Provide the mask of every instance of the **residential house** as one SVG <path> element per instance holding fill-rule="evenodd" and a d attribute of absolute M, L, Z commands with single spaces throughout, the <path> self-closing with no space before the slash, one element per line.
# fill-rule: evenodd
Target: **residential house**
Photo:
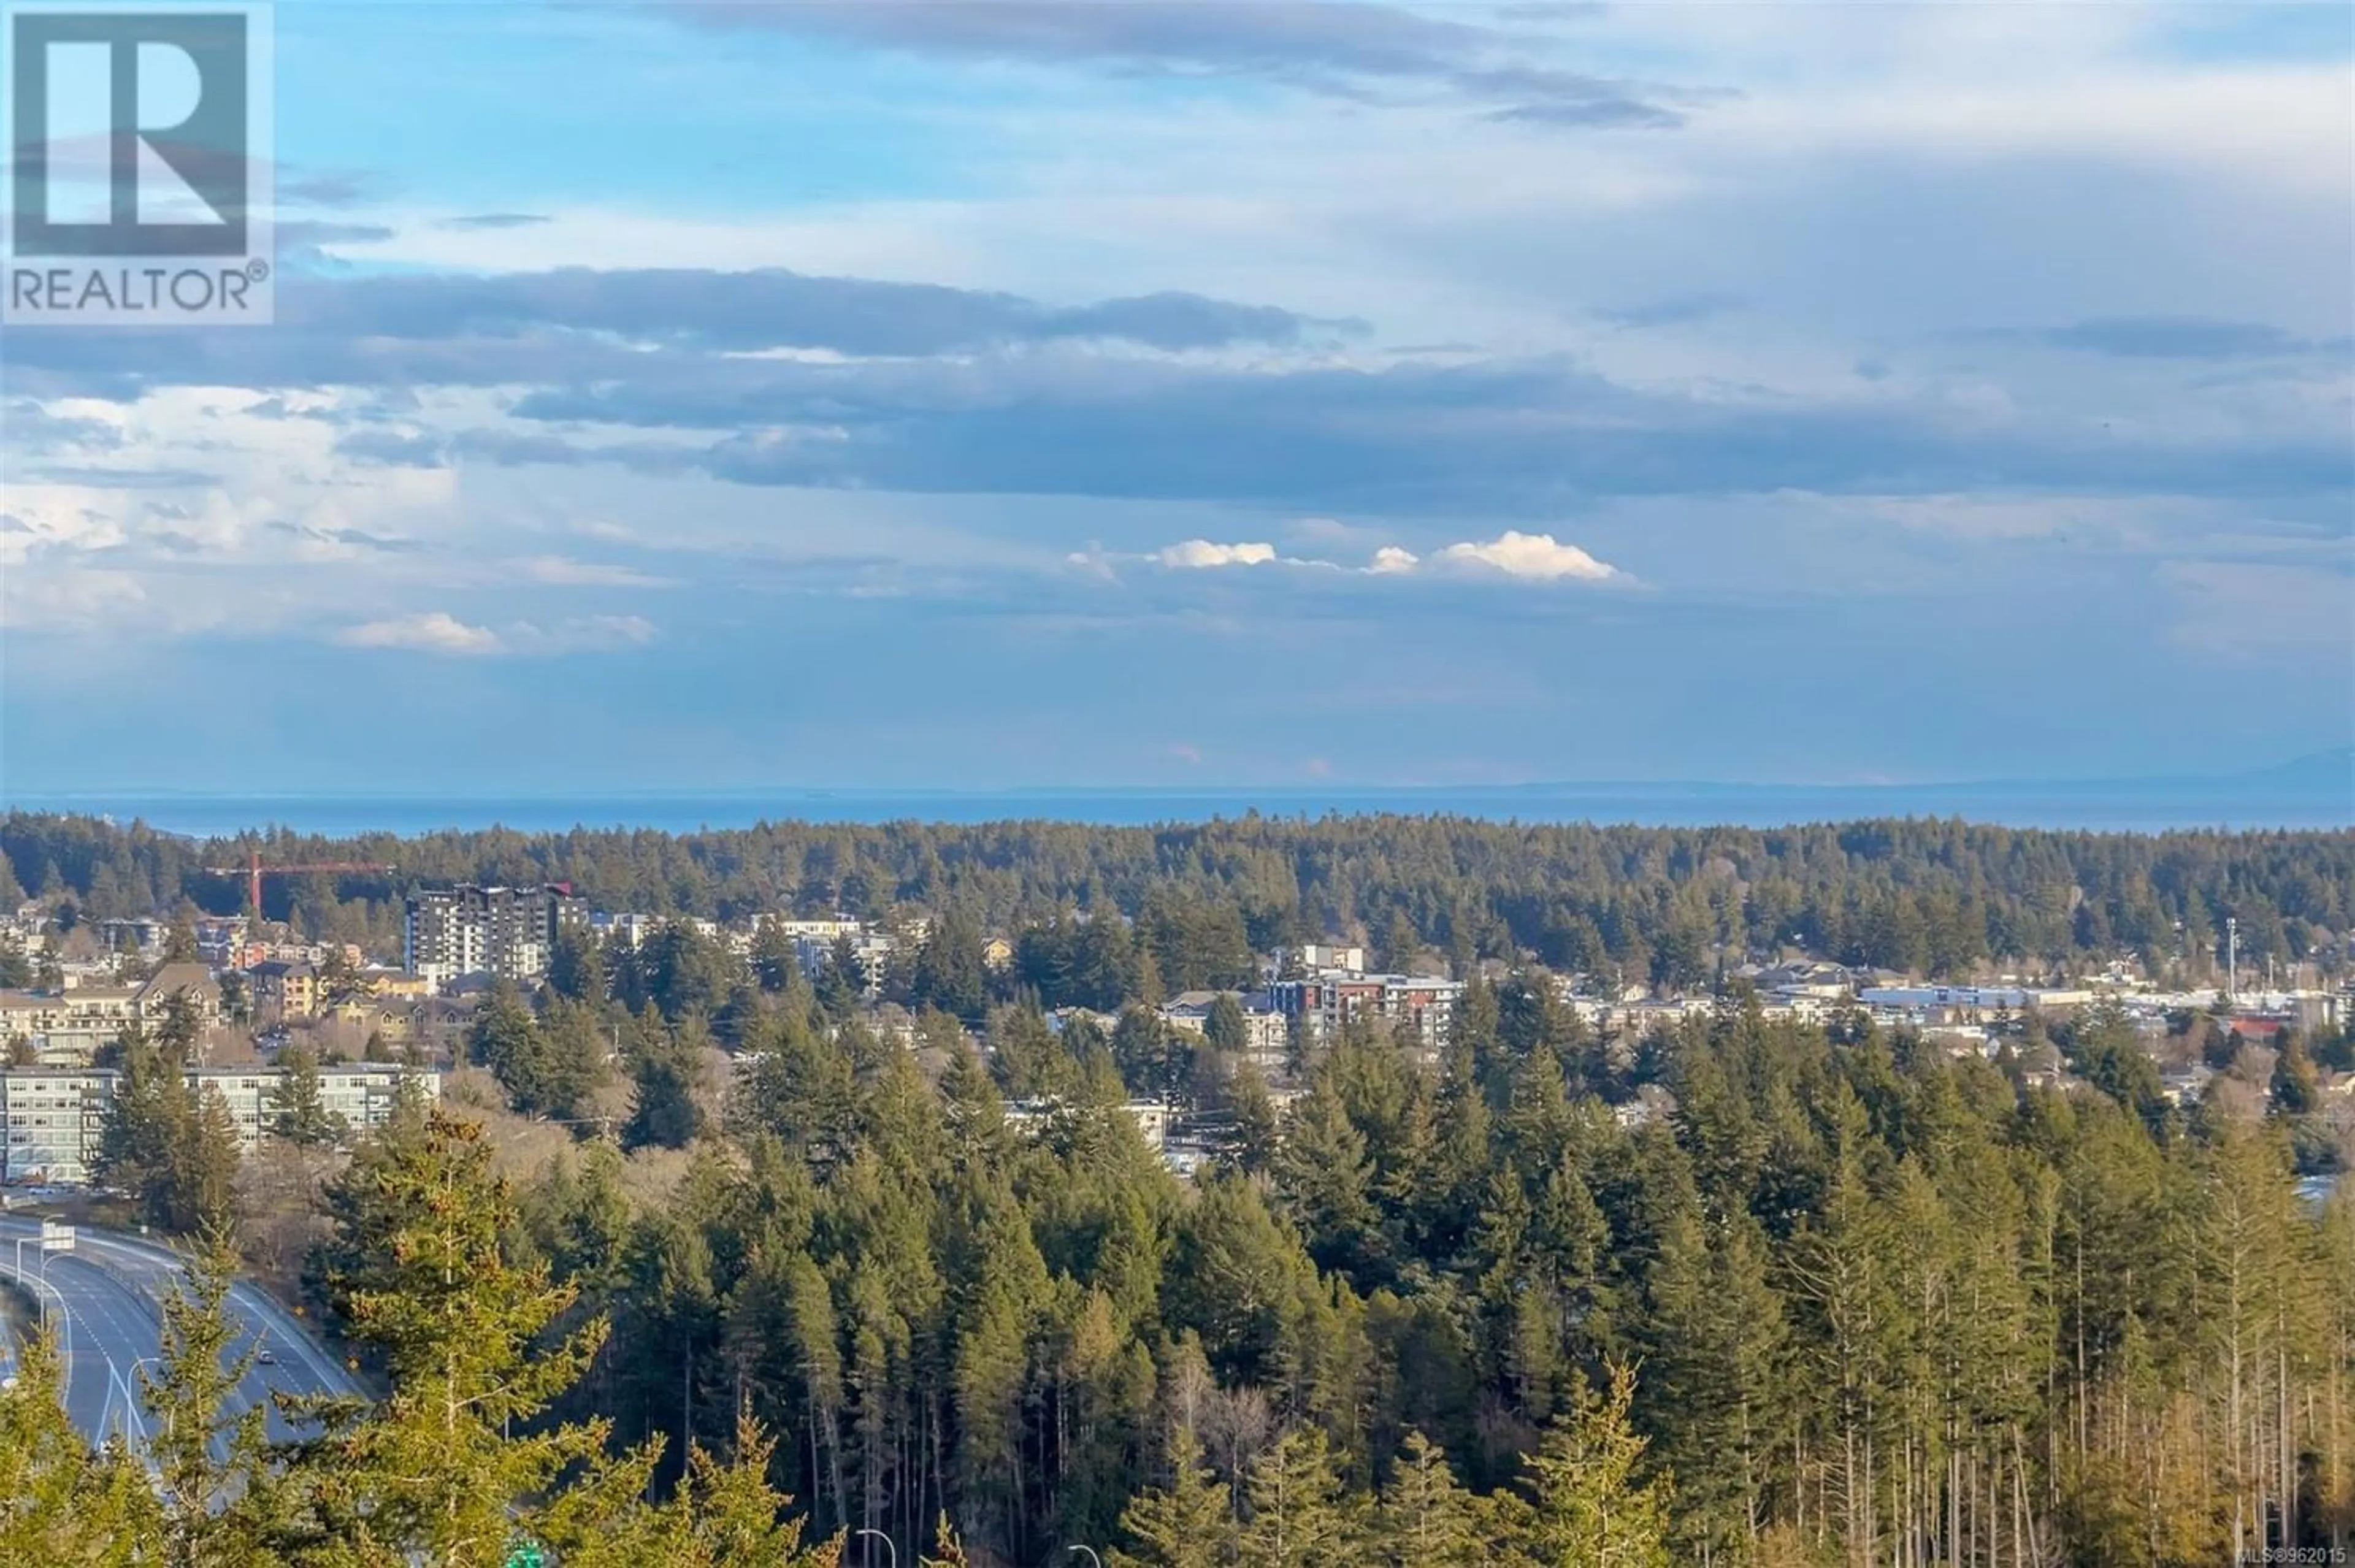
<path fill-rule="evenodd" d="M 306 1021 L 317 1016 L 323 997 L 317 968 L 309 963 L 270 960 L 255 965 L 248 971 L 255 1016 L 265 1022 L 286 1023 Z"/>
<path fill-rule="evenodd" d="M 323 1008 L 318 1016 L 324 1020 L 345 1025 L 390 1044 L 403 1044 L 414 1037 L 418 1007 L 411 999 L 351 997 L 341 999 Z"/>

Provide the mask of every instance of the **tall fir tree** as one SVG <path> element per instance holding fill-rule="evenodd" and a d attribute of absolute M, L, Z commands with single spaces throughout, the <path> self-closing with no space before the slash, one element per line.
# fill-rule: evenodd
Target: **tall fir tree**
<path fill-rule="evenodd" d="M 1201 1445 L 1191 1425 L 1181 1424 L 1172 1434 L 1169 1451 L 1170 1480 L 1167 1488 L 1152 1488 L 1135 1494 L 1121 1518 L 1121 1532 L 1129 1544 L 1106 1554 L 1112 1568 L 1218 1568 L 1228 1561 L 1234 1528 L 1227 1490 L 1204 1463 Z"/>
<path fill-rule="evenodd" d="M 243 1568 L 272 1561 L 280 1533 L 281 1474 L 272 1467 L 266 1405 L 256 1403 L 231 1415 L 230 1400 L 254 1364 L 258 1345 L 238 1346 L 241 1331 L 227 1308 L 240 1264 L 225 1233 L 208 1234 L 186 1276 L 167 1286 L 161 1301 L 162 1338 L 155 1371 L 135 1368 L 140 1396 L 148 1413 L 148 1457 L 155 1468 L 156 1494 L 163 1509 L 163 1560 L 177 1568 Z"/>
<path fill-rule="evenodd" d="M 1237 1534 L 1235 1561 L 1239 1568 L 1314 1568 L 1357 1560 L 1366 1547 L 1367 1527 L 1364 1499 L 1345 1487 L 1322 1429 L 1305 1425 L 1288 1432 L 1252 1466 L 1247 1487 L 1251 1515 Z"/>
<path fill-rule="evenodd" d="M 550 1344 L 544 1338 L 573 1305 L 576 1290 L 550 1283 L 543 1268 L 517 1268 L 505 1258 L 500 1238 L 516 1221 L 512 1201 L 478 1126 L 434 1110 L 418 1136 L 383 1146 L 345 1177 L 344 1227 L 325 1284 L 352 1339 L 380 1353 L 392 1391 L 380 1406 L 349 1420 L 310 1449 L 313 1462 L 299 1470 L 314 1530 L 325 1541 L 355 1542 L 389 1557 L 417 1553 L 456 1568 L 488 1568 L 504 1561 L 517 1533 L 532 1535 L 558 1553 L 609 1552 L 614 1525 L 629 1519 L 652 1456 L 608 1455 L 609 1421 L 543 1422 L 549 1405 L 582 1374 L 605 1336 L 602 1321 L 588 1322 Z"/>
<path fill-rule="evenodd" d="M 1613 1369 L 1607 1391 L 1582 1390 L 1570 1418 L 1550 1431 L 1527 1463 L 1527 1499 L 1506 1514 L 1504 1562 L 1515 1568 L 1667 1568 L 1672 1560 L 1669 1544 L 1671 1483 L 1666 1477 L 1643 1477 L 1644 1441 L 1628 1419 L 1636 1387 L 1634 1372 L 1622 1365 Z"/>
<path fill-rule="evenodd" d="M 292 1044 L 280 1052 L 277 1064 L 282 1073 L 272 1097 L 268 1136 L 302 1148 L 315 1149 L 340 1143 L 350 1134 L 347 1123 L 325 1106 L 318 1055 L 308 1045 Z"/>
<path fill-rule="evenodd" d="M 143 1568 L 166 1561 L 164 1508 L 143 1464 L 118 1441 L 96 1451 L 67 1416 L 65 1364 L 54 1332 L 47 1329 L 23 1341 L 15 1360 L 15 1377 L 0 1392 L 0 1563 L 85 1565 L 89 1568 Z"/>
<path fill-rule="evenodd" d="M 1481 1568 L 1496 1560 L 1497 1546 L 1484 1501 L 1465 1489 L 1455 1478 L 1444 1453 L 1418 1431 L 1409 1432 L 1394 1461 L 1391 1480 L 1380 1498 L 1373 1527 L 1373 1560 L 1394 1568 Z"/>

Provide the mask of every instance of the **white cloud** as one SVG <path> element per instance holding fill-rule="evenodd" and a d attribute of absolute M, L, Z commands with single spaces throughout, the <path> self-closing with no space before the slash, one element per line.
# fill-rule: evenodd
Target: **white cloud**
<path fill-rule="evenodd" d="M 1552 536 L 1508 530 L 1491 541 L 1452 543 L 1433 555 L 1433 564 L 1458 564 L 1490 569 L 1519 579 L 1551 581 L 1563 580 L 1601 581 L 1618 575 L 1614 568 L 1599 560 L 1579 547 L 1557 541 Z"/>
<path fill-rule="evenodd" d="M 1277 559 L 1273 545 L 1263 542 L 1217 543 L 1197 539 L 1163 549 L 1153 557 L 1163 566 L 1174 569 L 1206 569 L 1237 565 L 1255 565 L 1270 563 Z"/>
<path fill-rule="evenodd" d="M 660 631 L 652 621 L 634 614 L 609 614 L 570 618 L 553 622 L 517 621 L 498 629 L 467 624 L 446 612 L 436 611 L 363 624 L 337 633 L 334 640 L 346 646 L 402 649 L 456 656 L 518 655 L 552 656 L 645 646 L 656 639 Z"/>
<path fill-rule="evenodd" d="M 537 582 L 559 586 L 604 587 L 665 587 L 674 585 L 674 580 L 653 576 L 614 564 L 583 560 L 563 556 L 548 555 L 531 558 L 520 563 L 526 575 Z"/>
<path fill-rule="evenodd" d="M 476 656 L 502 653 L 506 645 L 496 632 L 459 621 L 446 612 L 432 612 L 358 624 L 337 634 L 335 640 L 350 647 L 406 649 L 447 655 Z"/>
<path fill-rule="evenodd" d="M 1363 569 L 1325 559 L 1279 556 L 1271 545 L 1260 542 L 1219 543 L 1196 538 L 1153 552 L 1143 559 L 1170 569 L 1211 569 L 1232 566 L 1274 565 L 1302 570 L 1399 577 L 1438 572 L 1495 574 L 1532 581 L 1601 581 L 1624 577 L 1624 573 L 1578 547 L 1542 534 L 1528 534 L 1508 530 L 1492 540 L 1455 542 L 1425 557 L 1395 544 L 1379 545 Z M 1092 550 L 1068 556 L 1069 564 L 1110 572 L 1102 553 Z"/>

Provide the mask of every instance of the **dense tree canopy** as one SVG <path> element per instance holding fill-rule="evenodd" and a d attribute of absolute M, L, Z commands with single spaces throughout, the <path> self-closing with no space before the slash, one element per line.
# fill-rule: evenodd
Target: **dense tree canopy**
<path fill-rule="evenodd" d="M 882 984 L 911 1010 L 887 1029 L 833 960 L 813 984 L 773 941 L 742 963 L 678 922 L 634 952 L 573 950 L 544 995 L 490 997 L 470 1044 L 517 1110 L 570 1125 L 566 1155 L 511 1191 L 479 1131 L 414 1105 L 366 1139 L 326 1190 L 318 1303 L 391 1391 L 252 1488 L 222 1487 L 189 1451 L 184 1485 L 253 1499 L 215 1526 L 123 1483 L 121 1457 L 79 1452 L 20 1393 L 55 1377 L 36 1353 L 18 1394 L 0 1393 L 0 1474 L 25 1488 L 0 1541 L 80 1543 L 70 1507 L 142 1531 L 235 1530 L 252 1561 L 483 1561 L 527 1530 L 561 1562 L 794 1563 L 805 1541 L 894 1542 L 899 1560 L 1043 1565 L 1084 1544 L 1138 1568 L 1309 1563 L 2203 1565 L 2279 1546 L 2355 1546 L 2355 1198 L 2314 1203 L 2296 1181 L 2348 1043 L 2283 1038 L 2262 1056 L 2210 1024 L 2221 1072 L 2202 1098 L 2172 1100 L 2126 1020 L 2104 1008 L 2032 1025 L 2070 1080 L 1849 1019 L 1828 1029 L 1768 1020 L 1737 987 L 1680 1029 L 1642 1041 L 1595 1039 L 1533 961 L 1710 981 L 1724 952 L 1787 943 L 1962 965 L 2004 954 L 2073 962 L 2125 943 L 2203 955 L 2227 916 L 2286 952 L 2347 926 L 2355 835 L 2179 835 L 2134 840 L 1903 822 L 1775 833 L 1533 828 L 1402 819 L 1152 829 L 777 827 L 725 835 L 450 836 L 403 848 L 404 875 L 570 879 L 604 904 L 732 915 L 758 908 L 931 915 Z M 1365 933 L 1390 962 L 1497 957 L 1435 1051 L 1360 1021 L 1296 1046 L 1284 1105 L 1237 1052 L 1231 1006 L 1188 1035 L 1143 1005 L 1166 990 L 1231 986 L 1262 949 L 1304 935 Z M 157 1044 L 133 1040 L 102 1163 L 193 1225 L 210 1214 L 200 1115 Z M 0 836 L 25 885 L 86 901 L 204 892 L 175 839 L 19 816 Z M 1190 1178 L 1159 1158 L 1123 1102 L 1140 1090 L 1215 1106 L 1232 1134 Z M 175 1318 L 177 1343 L 204 1345 L 201 1300 Z M 1054 1019 L 1042 1004 L 1084 1000 L 1117 1019 Z"/>
<path fill-rule="evenodd" d="M 268 912 L 327 936 L 395 944 L 402 891 L 417 883 L 567 880 L 602 907 L 734 919 L 778 912 L 881 918 L 903 904 L 958 916 L 962 931 L 1046 929 L 1017 959 L 1032 982 L 1104 1008 L 1139 993 L 1138 966 L 1148 960 L 1166 991 L 1235 983 L 1253 952 L 1330 934 L 1360 934 L 1392 963 L 1423 949 L 1457 959 L 1529 955 L 1560 970 L 1614 968 L 1643 982 L 1706 983 L 1720 955 L 1798 945 L 1849 963 L 1956 975 L 1989 959 L 2044 965 L 2124 953 L 2205 976 L 2221 955 L 2225 920 L 2237 918 L 2244 962 L 2296 961 L 2355 925 L 2355 832 L 2182 832 L 2147 836 L 2020 830 L 1943 820 L 1881 821 L 1768 829 L 1518 825 L 1437 816 L 1245 817 L 1198 825 L 1118 828 L 1039 821 L 954 826 L 784 823 L 686 835 L 623 829 L 528 835 L 504 830 L 341 840 L 284 833 L 206 842 L 85 817 L 15 813 L 0 819 L 0 870 L 35 896 L 66 901 L 94 917 L 241 906 L 241 881 L 200 869 L 264 859 L 383 861 L 400 870 L 375 877 L 295 877 L 270 885 Z M 714 1010 L 725 997 L 689 936 L 646 956 L 644 974 L 612 977 L 630 999 Z M 926 998 L 962 1014 L 978 956 L 962 941 L 940 948 Z M 585 954 L 566 952 L 564 987 L 582 993 Z M 1135 933 L 1082 917 L 1108 911 L 1135 921 Z"/>

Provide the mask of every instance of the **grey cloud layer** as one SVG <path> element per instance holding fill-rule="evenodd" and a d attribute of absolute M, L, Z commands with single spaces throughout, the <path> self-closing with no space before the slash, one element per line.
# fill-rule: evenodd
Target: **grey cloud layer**
<path fill-rule="evenodd" d="M 1110 338 L 1169 351 L 1296 342 L 1314 333 L 1361 331 L 1362 324 L 1317 320 L 1284 310 L 1170 292 L 1061 310 L 1015 295 L 933 285 L 805 275 L 780 269 L 725 272 L 691 269 L 601 270 L 568 268 L 546 272 L 470 276 L 454 274 L 374 277 L 301 293 L 281 303 L 280 324 L 305 333 L 412 339 L 517 336 L 540 331 L 611 334 L 638 341 L 721 350 L 825 349 L 853 355 L 932 355 L 1025 342 Z"/>
<path fill-rule="evenodd" d="M 346 389 L 345 453 L 388 464 L 617 463 L 652 473 L 698 471 L 741 484 L 1246 502 L 1337 510 L 1530 515 L 1616 495 L 1804 491 L 1906 496 L 2010 487 L 2056 492 L 2211 495 L 2339 493 L 2355 481 L 2355 452 L 2328 419 L 2118 432 L 2049 406 L 1994 411 L 1889 385 L 1844 396 L 1626 387 L 1562 357 L 1359 367 L 1277 351 L 1253 366 L 1088 349 L 1106 338 L 1165 351 L 1304 340 L 1316 324 L 1290 311 L 1168 293 L 1060 309 L 1007 294 L 791 273 L 579 271 L 502 276 L 308 280 L 288 286 L 274 331 L 12 335 L 12 383 L 22 395 L 128 397 L 156 384 Z M 403 410 L 409 389 L 439 386 L 511 390 L 510 419 L 445 436 Z M 742 349 L 815 347 L 875 357 L 837 362 L 743 357 Z M 1676 300 L 1624 313 L 1630 321 L 1675 319 L 1699 307 Z"/>
<path fill-rule="evenodd" d="M 2306 339 L 2267 325 L 2202 317 L 2138 316 L 2097 318 L 2031 334 L 2033 339 L 2048 347 L 2124 357 L 2213 360 L 2277 357 L 2323 354 L 2347 357 L 2355 346 L 2355 339 Z"/>
<path fill-rule="evenodd" d="M 588 389 L 551 389 L 526 395 L 515 411 L 537 421 L 737 430 L 701 459 L 710 473 L 742 483 L 1252 501 L 1309 507 L 1440 512 L 1572 507 L 1598 496 L 1801 490 L 1902 494 L 2006 485 L 2083 491 L 2231 493 L 2345 487 L 2355 458 L 2326 432 L 2277 434 L 2226 444 L 2155 439 L 2133 443 L 2108 432 L 2020 417 L 1996 427 L 1927 401 L 1700 399 L 1621 387 L 1562 359 L 1494 361 L 1472 366 L 1248 371 L 1071 359 L 943 368 L 728 364 Z"/>
<path fill-rule="evenodd" d="M 694 269 L 566 270 L 491 275 L 436 274 L 290 280 L 280 296 L 276 325 L 267 335 L 181 330 L 152 334 L 11 334 L 8 357 L 23 392 L 64 381 L 101 395 L 120 395 L 141 382 L 274 386 L 480 384 L 616 373 L 645 356 L 614 341 L 686 351 L 825 350 L 855 357 L 939 356 L 1018 346 L 1107 341 L 1166 352 L 1288 346 L 1362 334 L 1365 324 L 1172 291 L 1062 309 L 1011 294 L 917 283 L 803 275 L 777 268 L 731 272 Z"/>
<path fill-rule="evenodd" d="M 1707 95 L 1670 87 L 1522 64 L 1529 37 L 1372 4 L 1253 0 L 1246 4 L 1203 4 L 1197 0 L 675 0 L 655 9 L 694 27 L 715 29 L 777 31 L 850 45 L 933 56 L 1007 59 L 1128 70 L 1245 76 L 1354 99 L 1366 98 L 1370 84 L 1443 91 L 1488 107 L 1488 118 L 1572 129 L 1670 129 L 1684 123 L 1686 108 Z M 1560 20 L 1569 12 L 1551 9 L 1527 20 Z"/>

